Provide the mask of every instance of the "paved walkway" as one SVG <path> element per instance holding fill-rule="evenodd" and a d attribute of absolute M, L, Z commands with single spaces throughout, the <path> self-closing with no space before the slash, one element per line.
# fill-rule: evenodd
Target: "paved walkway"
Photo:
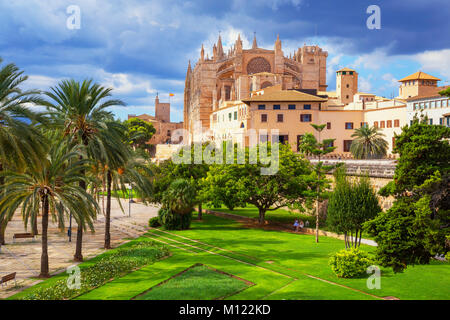
<path fill-rule="evenodd" d="M 0 261 L 0 276 L 17 271 L 17 281 L 18 287 L 14 287 L 13 283 L 4 288 L 0 288 L 0 298 L 5 298 L 41 280 L 31 279 L 39 274 L 40 268 L 41 244 L 41 236 L 34 240 L 28 239 L 18 239 L 13 244 L 13 234 L 26 232 L 20 214 L 17 214 L 9 224 L 6 230 L 6 246 L 1 246 Z M 121 211 L 118 200 L 113 200 L 111 214 L 111 235 L 113 247 L 127 241 L 127 239 L 139 237 L 147 231 L 148 221 L 151 217 L 157 216 L 158 207 L 135 203 L 131 204 L 131 217 L 128 216 L 128 200 L 121 201 L 125 213 Z M 49 228 L 49 260 L 51 273 L 62 272 L 75 263 L 72 261 L 76 243 L 76 227 L 72 233 L 72 242 L 68 242 L 67 231 L 61 233 L 56 224 L 50 221 Z M 104 217 L 101 213 L 94 224 L 96 233 L 85 231 L 83 239 L 83 254 L 85 259 L 96 256 L 104 252 L 103 246 L 104 238 Z"/>

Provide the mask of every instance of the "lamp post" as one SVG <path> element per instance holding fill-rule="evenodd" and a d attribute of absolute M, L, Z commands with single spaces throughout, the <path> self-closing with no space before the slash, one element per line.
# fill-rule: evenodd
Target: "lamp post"
<path fill-rule="evenodd" d="M 70 213 L 69 224 L 68 232 L 69 242 L 71 242 L 72 228 L 72 213 Z"/>

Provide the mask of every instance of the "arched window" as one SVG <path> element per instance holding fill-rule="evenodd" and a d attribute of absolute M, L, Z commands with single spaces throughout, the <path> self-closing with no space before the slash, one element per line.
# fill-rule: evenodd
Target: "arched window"
<path fill-rule="evenodd" d="M 272 86 L 272 83 L 268 81 L 266 81 L 261 84 L 261 89 L 265 89 L 264 88 Z"/>
<path fill-rule="evenodd" d="M 240 128 L 245 128 L 245 126 L 243 122 L 242 122 L 240 126 Z"/>

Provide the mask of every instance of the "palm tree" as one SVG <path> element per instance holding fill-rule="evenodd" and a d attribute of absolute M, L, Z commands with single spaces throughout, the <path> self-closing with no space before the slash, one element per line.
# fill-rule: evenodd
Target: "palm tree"
<path fill-rule="evenodd" d="M 144 164 L 143 159 L 138 158 L 138 153 L 133 152 L 126 140 L 126 127 L 120 123 L 115 121 L 105 122 L 106 127 L 99 131 L 98 139 L 95 139 L 89 146 L 90 150 L 89 153 L 96 159 L 98 159 L 104 169 L 104 176 L 102 180 L 105 181 L 106 193 L 105 228 L 104 249 L 111 249 L 110 220 L 111 222 L 111 210 L 112 190 L 121 190 L 124 195 L 128 192 L 128 186 L 133 185 L 135 190 L 140 194 L 144 196 L 149 194 L 151 189 L 150 181 L 140 172 L 146 171 L 148 175 L 148 169 Z M 122 211 L 124 211 L 120 201 L 119 193 L 115 193 L 115 196 L 118 201 Z"/>
<path fill-rule="evenodd" d="M 92 219 L 99 209 L 95 199 L 79 186 L 79 182 L 86 179 L 81 173 L 87 168 L 87 160 L 79 160 L 79 146 L 70 147 L 62 141 L 56 142 L 52 141 L 47 154 L 40 162 L 32 164 L 28 167 L 25 173 L 10 172 L 6 171 L 1 174 L 5 179 L 6 196 L 0 200 L 0 212 L 4 213 L 7 217 L 11 217 L 20 206 L 22 215 L 26 223 L 33 220 L 40 208 L 42 209 L 42 245 L 40 277 L 45 278 L 49 277 L 48 240 L 48 221 L 50 215 L 55 220 L 61 217 L 60 213 L 61 209 L 74 214 L 80 226 L 87 224 L 92 228 Z"/>
<path fill-rule="evenodd" d="M 384 134 L 380 132 L 382 129 L 375 127 L 362 126 L 361 128 L 355 130 L 355 131 L 351 136 L 355 138 L 352 142 L 350 149 L 351 152 L 356 159 L 378 159 L 382 158 L 387 155 L 388 143 L 384 138 Z"/>
<path fill-rule="evenodd" d="M 11 63 L 0 68 L 0 171 L 2 171 L 9 165 L 17 168 L 24 167 L 31 161 L 37 161 L 42 151 L 42 141 L 39 133 L 34 126 L 28 125 L 31 121 L 41 120 L 40 115 L 30 110 L 29 105 L 36 105 L 42 104 L 42 100 L 38 97 L 39 91 L 35 90 L 21 91 L 20 86 L 28 79 L 17 66 Z M 4 234 L 8 220 L 3 219 L 0 213 L 0 245 L 5 244 Z M 4 184 L 4 177 L 0 177 L 0 185 Z M 0 57 L 0 64 L 2 59 Z"/>
<path fill-rule="evenodd" d="M 49 92 L 44 93 L 52 100 L 46 103 L 49 114 L 55 126 L 62 128 L 66 137 L 70 143 L 74 143 L 84 147 L 85 151 L 83 156 L 95 160 L 96 154 L 89 153 L 89 144 L 98 139 L 100 131 L 106 127 L 106 122 L 114 119 L 112 114 L 107 108 L 118 105 L 125 105 L 121 100 L 110 99 L 112 89 L 103 87 L 89 80 L 85 80 L 81 83 L 74 80 L 63 80 L 55 87 L 51 88 Z M 77 229 L 77 234 L 76 249 L 74 257 L 74 261 L 82 261 L 82 241 L 83 231 L 80 225 Z M 82 180 L 80 183 L 80 187 L 86 190 L 86 183 Z M 108 141 L 108 132 L 104 132 L 101 136 Z M 98 153 L 104 153 L 105 149 L 100 149 Z M 108 158 L 104 154 L 102 158 Z M 86 171 L 80 174 L 86 174 Z"/>

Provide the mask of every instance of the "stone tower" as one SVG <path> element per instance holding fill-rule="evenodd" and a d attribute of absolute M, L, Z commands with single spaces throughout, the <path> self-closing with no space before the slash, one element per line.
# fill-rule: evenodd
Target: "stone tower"
<path fill-rule="evenodd" d="M 338 99 L 344 104 L 347 104 L 353 101 L 353 97 L 358 91 L 358 74 L 355 70 L 347 68 L 343 68 L 336 72 L 336 91 Z"/>
<path fill-rule="evenodd" d="M 155 118 L 158 120 L 165 122 L 170 122 L 170 103 L 161 103 L 160 104 L 158 94 L 155 99 Z"/>

